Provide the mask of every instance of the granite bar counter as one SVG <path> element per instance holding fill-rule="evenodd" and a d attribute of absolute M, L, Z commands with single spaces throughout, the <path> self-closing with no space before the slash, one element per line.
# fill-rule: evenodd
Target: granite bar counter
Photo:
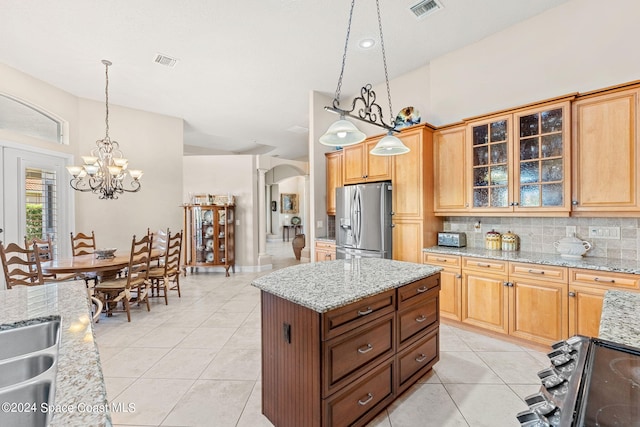
<path fill-rule="evenodd" d="M 252 285 L 262 290 L 320 313 L 328 311 L 432 275 L 438 273 L 443 268 L 426 265 L 375 258 L 362 258 L 350 260 L 339 260 L 301 264 L 273 272 L 254 280 Z"/>
<path fill-rule="evenodd" d="M 91 427 L 111 426 L 111 419 L 101 367 L 92 324 L 90 320 L 89 303 L 86 287 L 83 281 L 77 281 L 29 287 L 16 287 L 10 290 L 0 291 L 0 324 L 10 324 L 36 318 L 54 315 L 61 316 L 61 339 L 59 347 L 54 411 L 50 426 L 80 427 L 93 426 Z"/>
<path fill-rule="evenodd" d="M 581 259 L 574 260 L 563 258 L 558 254 L 516 251 L 489 250 L 482 248 L 458 248 L 435 246 L 434 247 L 424 248 L 422 252 L 477 257 L 491 259 L 529 263 L 603 271 L 636 274 L 640 274 L 640 261 L 632 260 L 625 260 L 586 256 Z"/>
<path fill-rule="evenodd" d="M 610 290 L 605 293 L 599 331 L 599 338 L 605 339 L 630 346 L 640 348 L 640 293 L 629 292 L 614 290 Z"/>

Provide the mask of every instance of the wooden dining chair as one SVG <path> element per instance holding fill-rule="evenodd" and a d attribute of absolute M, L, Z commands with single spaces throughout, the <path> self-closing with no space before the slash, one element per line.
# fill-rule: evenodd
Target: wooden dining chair
<path fill-rule="evenodd" d="M 46 240 L 42 239 L 34 238 L 30 240 L 24 235 L 25 249 L 34 248 L 34 256 L 38 256 L 41 262 L 54 260 L 54 249 L 50 235 L 48 235 Z M 44 273 L 43 271 L 43 276 L 45 283 L 50 282 L 58 282 L 74 280 L 78 277 L 72 273 L 66 274 Z"/>
<path fill-rule="evenodd" d="M 151 285 L 148 278 L 150 265 L 152 236 L 146 235 L 137 241 L 134 234 L 132 240 L 129 264 L 127 268 L 128 274 L 124 277 L 107 280 L 101 282 L 94 287 L 95 295 L 101 299 L 109 317 L 119 302 L 123 302 L 124 310 L 127 314 L 127 320 L 131 322 L 130 307 L 131 303 L 134 302 L 138 305 L 142 302 L 146 302 L 147 310 L 150 311 L 150 307 L 148 299 L 148 295 Z"/>
<path fill-rule="evenodd" d="M 161 266 L 164 259 L 167 243 L 169 233 L 170 231 L 168 227 L 166 230 L 159 229 L 159 230 L 155 232 L 151 232 L 150 228 L 147 229 L 147 234 L 153 236 L 153 241 L 152 252 L 158 255 L 157 262 L 157 266 Z"/>
<path fill-rule="evenodd" d="M 19 245 L 15 243 L 11 243 L 6 246 L 0 241 L 0 259 L 2 263 L 6 286 L 8 290 L 15 286 L 32 286 L 44 284 L 44 280 L 39 257 L 35 253 L 35 249 L 23 248 Z"/>
<path fill-rule="evenodd" d="M 74 236 L 73 232 L 70 233 L 71 241 L 72 255 L 74 256 L 93 254 L 96 248 L 96 244 L 94 231 L 92 230 L 90 235 L 79 232 Z M 89 281 L 93 281 L 96 286 L 98 282 L 98 275 L 92 271 L 87 273 L 83 273 L 80 278 L 84 280 L 86 285 L 89 286 Z"/>
<path fill-rule="evenodd" d="M 181 253 L 183 230 L 174 234 L 168 233 L 168 238 L 165 253 L 163 260 L 162 266 L 151 268 L 149 274 L 149 278 L 151 282 L 152 290 L 152 295 L 164 297 L 166 306 L 168 302 L 167 292 L 169 288 L 169 284 L 172 280 L 175 284 L 169 289 L 176 289 L 180 298 L 180 286 L 179 282 Z"/>

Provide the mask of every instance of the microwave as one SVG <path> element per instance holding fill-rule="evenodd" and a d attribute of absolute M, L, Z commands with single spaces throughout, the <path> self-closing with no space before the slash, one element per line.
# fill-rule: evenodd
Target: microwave
<path fill-rule="evenodd" d="M 466 234 L 462 232 L 438 232 L 438 246 L 459 247 L 466 247 Z"/>

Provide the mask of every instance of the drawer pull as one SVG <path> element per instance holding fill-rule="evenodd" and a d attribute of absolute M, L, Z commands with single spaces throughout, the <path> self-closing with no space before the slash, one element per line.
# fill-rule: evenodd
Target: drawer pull
<path fill-rule="evenodd" d="M 478 267 L 491 267 L 491 264 L 486 263 L 482 263 L 478 262 L 476 263 Z"/>
<path fill-rule="evenodd" d="M 537 270 L 529 269 L 528 272 L 532 274 L 540 274 L 544 275 L 546 273 L 542 270 Z"/>
<path fill-rule="evenodd" d="M 425 321 L 426 319 L 427 321 L 427 317 L 426 317 L 423 315 L 421 315 L 421 316 L 415 319 L 415 320 L 417 323 L 421 323 Z"/>
<path fill-rule="evenodd" d="M 358 313 L 359 316 L 361 316 L 369 314 L 373 312 L 373 309 L 371 307 L 367 307 L 367 309 L 363 311 L 364 310 L 359 310 Z"/>
<path fill-rule="evenodd" d="M 447 259 L 443 258 L 436 258 L 437 261 L 442 262 L 447 262 Z"/>
<path fill-rule="evenodd" d="M 427 291 L 428 289 L 428 287 L 424 286 L 422 287 L 421 287 L 417 289 L 416 290 L 417 293 L 423 293 Z"/>
<path fill-rule="evenodd" d="M 606 280 L 604 279 L 600 279 L 599 277 L 595 277 L 593 281 L 600 282 L 615 283 L 615 280 L 613 279 Z"/>
<path fill-rule="evenodd" d="M 419 363 L 420 363 L 424 362 L 427 358 L 428 357 L 424 354 L 422 353 L 414 360 Z"/>
<path fill-rule="evenodd" d="M 373 398 L 373 394 L 368 392 L 367 397 L 365 400 L 358 400 L 358 404 L 362 406 L 364 406 L 368 404 Z"/>
<path fill-rule="evenodd" d="M 372 349 L 373 351 L 373 346 L 370 344 L 368 344 L 364 347 L 362 347 L 358 349 L 358 351 L 360 354 L 364 354 L 370 352 Z"/>

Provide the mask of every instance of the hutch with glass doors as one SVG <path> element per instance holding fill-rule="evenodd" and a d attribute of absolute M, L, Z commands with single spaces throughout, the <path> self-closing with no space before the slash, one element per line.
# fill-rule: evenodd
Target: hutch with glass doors
<path fill-rule="evenodd" d="M 184 257 L 184 267 L 190 267 L 192 272 L 200 267 L 210 268 L 215 267 L 224 267 L 227 276 L 229 276 L 229 269 L 232 268 L 235 274 L 235 206 L 231 204 L 213 205 L 184 204 L 184 229 L 187 234 L 184 243 L 183 253 Z"/>

